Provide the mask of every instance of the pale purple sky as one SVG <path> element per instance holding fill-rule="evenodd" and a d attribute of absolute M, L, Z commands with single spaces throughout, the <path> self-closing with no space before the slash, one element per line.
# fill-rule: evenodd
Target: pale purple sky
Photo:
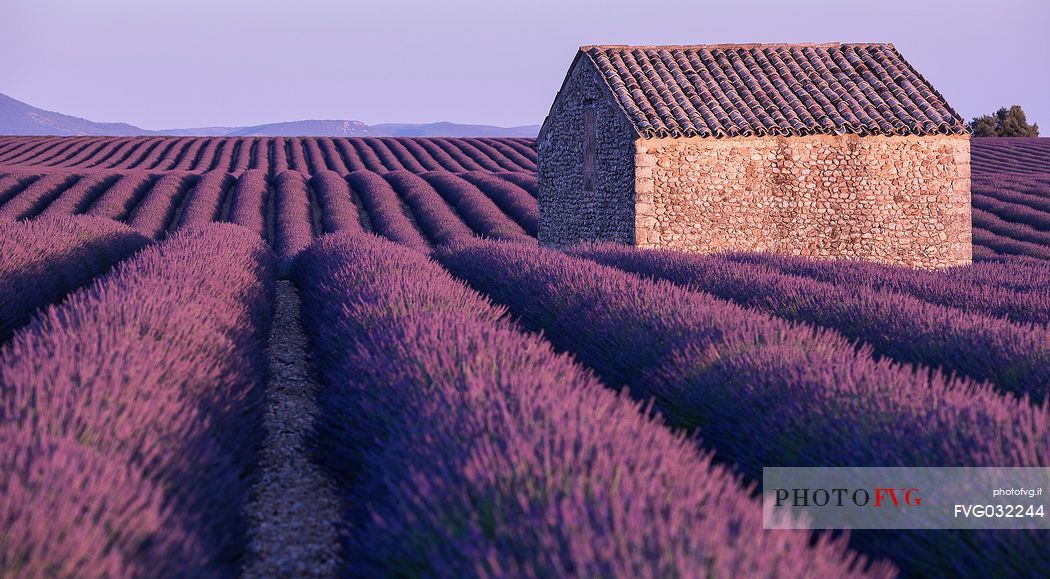
<path fill-rule="evenodd" d="M 522 0 L 511 2 L 475 0 L 388 0 L 377 2 L 322 0 L 0 0 L 0 92 L 36 106 L 99 121 L 124 121 L 150 129 L 219 125 L 246 125 L 311 118 L 359 119 L 369 123 L 446 121 L 506 125 L 541 123 L 578 45 L 595 43 L 668 44 L 743 42 L 891 41 L 966 119 L 1004 105 L 1019 104 L 1050 133 L 1050 0 L 754 0 L 720 1 Z"/>

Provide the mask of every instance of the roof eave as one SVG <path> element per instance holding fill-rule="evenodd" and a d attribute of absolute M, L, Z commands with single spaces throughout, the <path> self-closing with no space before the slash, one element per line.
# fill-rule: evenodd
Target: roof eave
<path fill-rule="evenodd" d="M 606 93 L 617 106 L 623 116 L 627 119 L 635 134 L 635 139 L 640 137 L 644 134 L 627 112 L 624 106 L 616 96 L 607 80 L 598 68 L 591 55 L 586 52 L 589 46 L 581 46 L 578 50 L 567 71 L 547 115 L 544 120 L 537 137 L 537 144 L 543 142 L 556 107 L 573 72 L 581 59 L 586 56 L 587 61 L 601 81 Z"/>
<path fill-rule="evenodd" d="M 542 142 L 548 130 L 548 124 L 551 120 L 555 109 L 564 91 L 570 77 L 574 69 L 583 53 L 582 50 L 578 50 L 572 61 L 554 98 L 551 106 L 542 124 L 537 136 L 537 144 Z"/>
<path fill-rule="evenodd" d="M 767 43 L 688 45 L 634 45 L 602 44 L 581 46 L 577 55 L 577 61 L 580 53 L 586 54 L 614 100 L 635 130 L 636 138 L 648 139 L 657 138 L 680 138 L 687 135 L 680 135 L 669 129 L 657 129 L 641 125 L 614 91 L 610 82 L 596 61 L 596 53 L 611 50 L 654 50 L 731 48 L 735 49 L 753 47 L 817 47 L 821 48 L 866 47 L 877 47 L 886 49 L 892 52 L 914 76 L 935 98 L 948 112 L 950 118 L 944 119 L 933 128 L 925 127 L 920 130 L 895 130 L 889 131 L 873 130 L 869 127 L 859 131 L 846 131 L 841 134 L 897 136 L 901 135 L 920 136 L 934 136 L 939 134 L 968 135 L 969 131 L 963 119 L 937 89 L 915 69 L 913 65 L 904 57 L 892 42 L 834 42 L 830 43 Z M 788 129 L 785 136 L 798 136 L 828 134 L 834 134 L 818 128 L 807 130 Z M 707 135 L 696 135 L 717 138 L 729 138 L 742 135 L 728 134 L 721 134 L 717 131 Z M 773 136 L 775 132 L 759 132 L 752 136 Z"/>
<path fill-rule="evenodd" d="M 594 72 L 602 82 L 607 95 L 618 107 L 623 117 L 627 119 L 628 123 L 633 130 L 635 139 L 642 138 L 644 134 L 643 128 L 639 126 L 637 122 L 627 110 L 623 102 L 617 97 L 616 93 L 588 50 L 589 46 L 581 46 L 578 53 L 586 56 Z"/>

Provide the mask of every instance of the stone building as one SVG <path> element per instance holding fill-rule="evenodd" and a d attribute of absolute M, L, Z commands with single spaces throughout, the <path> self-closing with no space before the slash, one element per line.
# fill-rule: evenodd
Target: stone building
<path fill-rule="evenodd" d="M 767 251 L 807 256 L 853 258 L 923 267 L 940 267 L 971 262 L 971 228 L 969 138 L 964 121 L 891 44 L 795 45 L 585 46 L 578 51 L 539 135 L 540 242 L 554 247 L 595 240 L 698 252 Z"/>

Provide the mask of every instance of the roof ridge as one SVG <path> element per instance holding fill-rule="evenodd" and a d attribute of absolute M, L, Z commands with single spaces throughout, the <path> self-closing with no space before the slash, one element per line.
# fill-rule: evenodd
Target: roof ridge
<path fill-rule="evenodd" d="M 700 49 L 723 48 L 781 48 L 794 47 L 805 48 L 809 47 L 816 48 L 825 48 L 849 46 L 890 47 L 895 46 L 890 42 L 836 42 L 821 43 L 736 43 L 690 44 L 642 44 L 638 45 L 626 44 L 599 44 L 583 45 L 579 47 L 580 51 L 617 49 Z"/>
<path fill-rule="evenodd" d="M 968 135 L 964 121 L 939 92 L 908 62 L 892 43 L 834 43 L 780 43 L 669 45 L 584 45 L 576 54 L 570 72 L 583 61 L 592 66 L 637 134 L 642 138 L 707 137 L 723 138 L 736 136 L 842 134 L 877 135 Z M 700 110 L 714 102 L 726 114 L 690 116 L 684 111 L 690 107 Z"/>

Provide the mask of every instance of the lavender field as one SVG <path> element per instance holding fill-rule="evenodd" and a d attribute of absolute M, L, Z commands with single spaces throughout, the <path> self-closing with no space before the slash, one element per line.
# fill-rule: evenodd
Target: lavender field
<path fill-rule="evenodd" d="M 763 530 L 759 489 L 763 466 L 1050 466 L 1050 139 L 972 139 L 973 264 L 937 272 L 764 254 L 691 255 L 607 245 L 581 245 L 563 252 L 539 247 L 535 143 L 518 138 L 0 137 L 0 577 L 304 576 L 585 577 L 797 576 L 1050 576 L 1050 536 L 1028 531 L 862 531 L 839 534 Z M 283 497 L 296 497 L 292 509 L 275 505 Z"/>

